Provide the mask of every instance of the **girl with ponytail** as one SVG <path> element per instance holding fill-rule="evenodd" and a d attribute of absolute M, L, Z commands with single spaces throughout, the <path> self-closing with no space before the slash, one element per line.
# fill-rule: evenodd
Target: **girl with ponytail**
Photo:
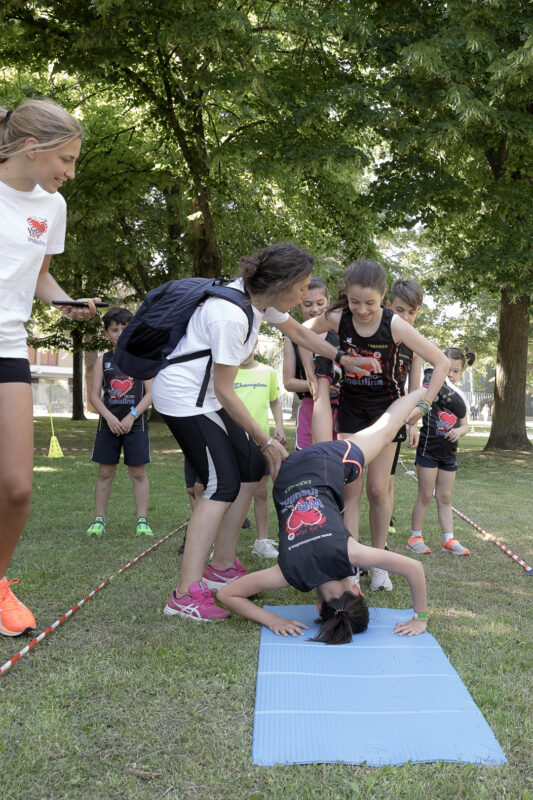
<path fill-rule="evenodd" d="M 80 151 L 82 130 L 78 122 L 62 107 L 51 101 L 29 99 L 12 110 L 0 107 L 0 439 L 2 443 L 0 456 L 0 635 L 16 636 L 35 627 L 35 620 L 31 611 L 16 598 L 11 588 L 19 579 L 4 577 L 29 513 L 33 470 L 33 414 L 31 380 L 24 324 L 30 317 L 34 297 L 50 304 L 54 301 L 64 301 L 63 313 L 75 321 L 87 320 L 96 313 L 93 301 L 89 300 L 86 308 L 69 306 L 73 299 L 60 288 L 49 272 L 51 256 L 64 250 L 66 211 L 65 199 L 57 192 L 64 182 L 74 178 L 75 163 Z"/>
<path fill-rule="evenodd" d="M 343 440 L 324 442 L 294 452 L 283 464 L 274 485 L 273 494 L 279 525 L 279 556 L 277 565 L 236 579 L 219 590 L 216 598 L 236 613 L 264 625 L 276 634 L 296 636 L 303 635 L 306 627 L 302 622 L 283 618 L 256 605 L 248 598 L 260 592 L 292 587 L 304 592 L 317 588 L 320 630 L 314 640 L 330 644 L 342 644 L 351 641 L 352 635 L 364 631 L 368 625 L 368 606 L 355 579 L 357 567 L 375 567 L 393 572 L 407 578 L 413 599 L 414 617 L 407 622 L 397 624 L 393 632 L 402 635 L 415 635 L 426 630 L 427 618 L 425 579 L 422 565 L 410 558 L 391 552 L 362 545 L 353 539 L 343 522 L 344 487 L 357 479 L 365 463 L 369 463 L 389 444 L 426 391 L 421 389 L 395 401 L 373 425 Z"/>

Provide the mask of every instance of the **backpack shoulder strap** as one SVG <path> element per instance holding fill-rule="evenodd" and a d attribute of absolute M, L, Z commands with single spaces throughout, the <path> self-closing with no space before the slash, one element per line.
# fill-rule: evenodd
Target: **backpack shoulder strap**
<path fill-rule="evenodd" d="M 233 303 L 242 309 L 246 315 L 248 320 L 248 331 L 245 342 L 249 339 L 253 327 L 254 319 L 253 309 L 250 298 L 248 294 L 232 287 L 219 284 L 215 284 L 206 290 L 206 294 L 223 299 Z"/>

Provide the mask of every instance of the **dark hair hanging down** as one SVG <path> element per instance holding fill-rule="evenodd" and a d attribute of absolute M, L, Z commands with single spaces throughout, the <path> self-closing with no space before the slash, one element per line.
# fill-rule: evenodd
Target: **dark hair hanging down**
<path fill-rule="evenodd" d="M 289 290 L 295 283 L 305 278 L 311 274 L 315 258 L 307 251 L 291 243 L 278 243 L 262 249 L 240 259 L 240 274 L 243 278 L 246 290 L 252 294 L 275 294 Z"/>
<path fill-rule="evenodd" d="M 318 641 L 327 644 L 343 644 L 351 641 L 353 634 L 363 632 L 367 629 L 369 621 L 369 614 L 367 601 L 363 596 L 345 592 L 340 597 L 328 601 L 322 600 L 321 615 L 315 622 L 321 623 L 319 634 L 312 641 Z"/>
<path fill-rule="evenodd" d="M 463 368 L 466 362 L 470 366 L 475 362 L 476 356 L 474 352 L 467 348 L 465 348 L 464 353 L 459 347 L 448 347 L 450 348 L 445 348 L 444 353 L 449 359 L 457 360 L 461 361 Z"/>

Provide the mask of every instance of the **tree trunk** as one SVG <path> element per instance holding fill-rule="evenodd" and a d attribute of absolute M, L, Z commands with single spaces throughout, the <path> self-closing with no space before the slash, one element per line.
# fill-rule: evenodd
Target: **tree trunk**
<path fill-rule="evenodd" d="M 96 411 L 90 402 L 89 398 L 91 389 L 94 366 L 98 357 L 98 353 L 94 351 L 86 350 L 84 357 L 84 368 L 85 390 L 86 402 L 87 410 L 96 414 Z"/>
<path fill-rule="evenodd" d="M 494 403 L 494 411 L 489 439 L 485 448 L 527 450 L 533 447 L 528 439 L 525 420 L 526 372 L 527 365 L 530 297 L 524 294 L 511 303 L 511 287 L 505 286 L 502 290 L 497 356 Z"/>
<path fill-rule="evenodd" d="M 73 396 L 72 419 L 77 421 L 86 419 L 84 412 L 83 389 L 84 382 L 83 379 L 83 333 L 77 328 L 72 331 L 73 349 Z"/>

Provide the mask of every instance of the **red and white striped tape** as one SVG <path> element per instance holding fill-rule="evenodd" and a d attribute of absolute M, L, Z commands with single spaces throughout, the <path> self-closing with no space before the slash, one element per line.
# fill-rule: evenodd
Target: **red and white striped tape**
<path fill-rule="evenodd" d="M 182 453 L 181 449 L 172 449 L 170 450 L 151 450 L 150 452 L 153 454 L 178 454 Z M 91 450 L 91 448 L 81 448 L 65 447 L 61 447 L 62 450 L 66 452 L 87 452 Z M 34 451 L 39 452 L 48 452 L 49 448 L 39 447 L 34 447 Z"/>
<path fill-rule="evenodd" d="M 452 511 L 471 525 L 488 539 L 494 543 L 521 566 L 523 567 L 529 576 L 533 576 L 533 569 L 522 559 L 514 553 L 495 537 L 482 528 L 451 505 Z M 417 478 L 412 470 L 407 470 L 401 458 L 399 460 L 405 471 L 406 475 L 413 478 L 417 483 Z"/>
<path fill-rule="evenodd" d="M 150 552 L 177 532 L 183 529 L 187 525 L 187 521 L 156 542 L 151 546 L 126 564 L 104 581 L 97 587 L 78 602 L 21 650 L 0 667 L 0 676 L 8 671 L 12 665 L 18 661 L 47 636 L 53 632 L 57 627 L 71 616 L 83 605 L 94 596 L 114 578 L 133 565 Z"/>

